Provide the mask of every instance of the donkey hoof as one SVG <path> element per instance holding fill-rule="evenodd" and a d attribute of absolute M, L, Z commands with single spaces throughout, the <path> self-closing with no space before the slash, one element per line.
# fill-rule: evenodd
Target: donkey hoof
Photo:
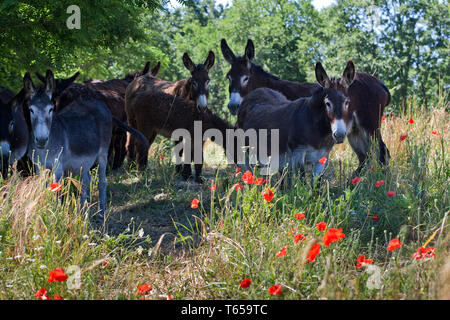
<path fill-rule="evenodd" d="M 199 184 L 203 184 L 204 182 L 204 178 L 200 176 L 196 176 L 194 180 L 195 182 Z"/>

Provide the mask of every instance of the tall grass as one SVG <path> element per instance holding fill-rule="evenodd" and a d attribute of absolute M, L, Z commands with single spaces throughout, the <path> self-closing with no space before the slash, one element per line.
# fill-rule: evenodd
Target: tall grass
<path fill-rule="evenodd" d="M 450 237 L 448 232 L 449 138 L 449 115 L 443 106 L 432 111 L 418 110 L 401 117 L 387 116 L 382 125 L 383 136 L 391 154 L 390 165 L 381 168 L 374 157 L 361 175 L 361 181 L 354 186 L 349 182 L 358 162 L 347 143 L 337 146 L 330 157 L 330 167 L 323 182 L 313 189 L 308 182 L 298 180 L 288 189 L 281 187 L 274 176 L 266 186 L 245 185 L 233 168 L 224 166 L 219 149 L 209 144 L 206 161 L 209 165 L 204 186 L 180 183 L 171 163 L 167 144 L 164 140 L 155 145 L 147 171 L 124 170 L 109 177 L 110 220 L 115 220 L 131 205 L 136 212 L 144 212 L 149 224 L 159 207 L 157 200 L 148 204 L 146 200 L 161 197 L 165 199 L 164 212 L 187 216 L 186 220 L 173 220 L 172 236 L 153 239 L 139 232 L 147 224 L 131 219 L 121 219 L 124 231 L 110 232 L 108 228 L 91 223 L 89 217 L 95 210 L 94 206 L 85 214 L 81 213 L 74 190 L 80 187 L 75 179 L 66 179 L 61 192 L 56 194 L 47 189 L 52 180 L 48 172 L 25 179 L 14 173 L 8 181 L 0 182 L 0 299 L 34 299 L 34 292 L 42 287 L 67 299 L 140 299 L 135 286 L 144 282 L 154 285 L 149 298 L 163 298 L 170 295 L 177 299 L 419 299 L 449 298 L 449 258 Z M 322 241 L 323 232 L 317 231 L 316 224 L 325 221 L 328 228 L 342 228 L 346 237 L 325 247 Z M 48 272 L 58 267 L 79 272 L 80 282 L 73 277 L 66 283 L 48 283 Z M 436 247 L 436 258 L 427 260 L 414 260 L 411 255 L 423 245 Z M 314 243 L 321 243 L 321 251 L 314 262 L 307 262 L 306 256 Z M 372 264 L 356 269 L 356 258 L 362 255 L 374 260 Z M 386 249 L 389 241 L 398 237 L 404 246 L 392 252 Z M 281 283 L 282 296 L 269 295 L 267 288 Z M 276 194 L 270 203 L 261 194 L 268 187 Z M 249 288 L 243 290 L 239 284 L 245 277 L 253 281 Z M 192 198 L 198 198 L 201 202 L 198 209 L 190 209 Z M 307 239 L 294 243 L 294 235 L 303 233 Z M 287 245 L 286 256 L 276 257 L 277 252 Z M 237 181 L 245 186 L 240 192 L 233 189 Z M 307 217 L 302 220 L 295 219 L 294 214 L 302 212 Z M 385 180 L 384 186 L 376 187 L 375 181 Z M 387 197 L 386 191 L 395 191 L 395 197 Z M 408 138 L 400 142 L 400 136 L 406 134 Z M 216 185 L 216 191 L 209 191 L 212 184 Z M 406 121 L 410 118 L 416 120 L 412 125 Z"/>

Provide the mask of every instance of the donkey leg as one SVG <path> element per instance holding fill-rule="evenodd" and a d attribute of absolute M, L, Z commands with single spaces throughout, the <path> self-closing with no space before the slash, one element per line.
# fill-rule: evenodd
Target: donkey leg
<path fill-rule="evenodd" d="M 100 217 L 103 221 L 105 220 L 106 202 L 106 188 L 107 184 L 106 177 L 107 157 L 105 152 L 101 153 L 100 153 L 98 161 L 99 165 L 98 170 L 99 179 L 98 183 L 99 187 L 99 201 L 100 213 Z"/>
<path fill-rule="evenodd" d="M 86 203 L 90 201 L 90 186 L 91 178 L 89 170 L 89 168 L 82 168 L 81 177 L 81 182 L 82 186 L 81 189 L 81 193 L 80 206 L 83 208 L 85 204 Z M 107 159 L 106 162 L 107 164 Z"/>
<path fill-rule="evenodd" d="M 177 173 L 180 174 L 182 173 L 183 166 L 180 162 L 180 164 L 176 164 L 175 168 Z M 183 155 L 183 150 L 182 148 L 179 152 L 179 159 L 182 159 Z M 175 146 L 178 146 L 181 142 L 182 144 L 182 138 L 179 139 L 179 140 L 175 142 Z"/>
<path fill-rule="evenodd" d="M 368 135 L 365 134 L 362 128 L 355 126 L 347 137 L 350 145 L 357 156 L 359 161 L 359 165 L 354 174 L 354 175 L 358 175 L 361 171 L 365 164 L 368 157 L 367 153 L 369 150 L 369 140 Z"/>
<path fill-rule="evenodd" d="M 114 152 L 114 159 L 112 165 L 112 170 L 115 170 L 121 167 L 125 157 L 125 153 L 126 133 L 123 131 L 121 131 L 116 133 L 111 142 L 113 146 Z"/>
<path fill-rule="evenodd" d="M 203 179 L 201 175 L 202 174 L 203 160 L 204 162 L 203 152 L 203 148 L 202 149 L 202 154 L 201 163 L 194 163 L 195 173 L 195 182 L 200 184 L 203 183 Z M 203 146 L 204 144 L 203 143 L 202 148 Z M 193 157 L 192 159 L 194 159 Z"/>
<path fill-rule="evenodd" d="M 381 135 L 381 131 L 378 127 L 377 131 L 377 135 L 376 137 L 378 141 L 379 147 L 379 162 L 383 165 L 387 165 L 390 157 L 390 153 L 383 140 Z"/>
<path fill-rule="evenodd" d="M 146 149 L 140 142 L 135 139 L 135 145 L 137 164 L 137 169 L 140 170 L 144 170 L 146 167 L 148 163 L 148 151 L 149 149 Z M 156 137 L 156 133 L 152 131 L 150 135 L 146 135 L 149 142 L 149 148 L 153 142 Z"/>

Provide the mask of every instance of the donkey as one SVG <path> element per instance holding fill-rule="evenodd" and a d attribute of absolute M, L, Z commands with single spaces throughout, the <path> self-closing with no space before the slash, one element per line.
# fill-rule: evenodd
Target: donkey
<path fill-rule="evenodd" d="M 9 163 L 22 158 L 26 152 L 28 144 L 28 129 L 22 109 L 22 104 L 25 97 L 25 93 L 22 89 L 15 97 L 12 91 L 4 87 L 0 87 L 0 167 L 3 178 L 6 179 L 8 173 Z"/>
<path fill-rule="evenodd" d="M 249 39 L 246 46 L 244 55 L 236 57 L 228 45 L 225 39 L 221 39 L 221 47 L 222 53 L 225 59 L 232 67 L 227 74 L 229 81 L 229 86 L 230 100 L 228 106 L 231 114 L 236 115 L 243 98 L 246 95 L 257 88 L 266 87 L 281 92 L 288 100 L 294 100 L 303 97 L 310 97 L 313 89 L 318 87 L 317 84 L 305 82 L 301 83 L 283 80 L 263 70 L 263 68 L 257 65 L 252 62 L 255 52 L 253 41 Z"/>
<path fill-rule="evenodd" d="M 279 92 L 268 88 L 258 88 L 245 96 L 239 109 L 237 126 L 245 130 L 252 129 L 279 129 L 279 155 L 270 153 L 271 135 L 268 136 L 268 152 L 272 157 L 279 156 L 280 169 L 287 165 L 295 171 L 298 166 L 302 177 L 305 173 L 305 164 L 310 163 L 314 164 L 313 179 L 321 175 L 328 165 L 328 162 L 318 161 L 323 157 L 328 158 L 330 151 L 335 144 L 342 143 L 352 127 L 353 117 L 349 106 L 351 99 L 346 91 L 354 79 L 354 64 L 349 62 L 344 70 L 343 83 L 335 78 L 330 80 L 321 63 L 317 62 L 315 69 L 316 78 L 319 85 L 312 93 L 310 97 L 290 101 Z"/>
<path fill-rule="evenodd" d="M 35 165 L 38 173 L 39 165 L 52 170 L 57 181 L 61 180 L 63 176 L 69 173 L 81 175 L 82 184 L 81 201 L 82 206 L 90 197 L 90 168 L 98 162 L 99 186 L 99 195 L 100 217 L 104 219 L 106 204 L 106 171 L 108 156 L 108 151 L 111 139 L 113 121 L 124 129 L 133 133 L 148 147 L 148 142 L 142 135 L 114 117 L 103 102 L 89 97 L 80 97 L 62 109 L 56 111 L 54 102 L 56 86 L 52 70 L 47 70 L 45 78 L 45 85 L 35 88 L 29 73 L 25 74 L 23 81 L 25 93 L 29 100 L 28 108 L 31 122 L 30 137 L 28 148 L 28 156 Z"/>
<path fill-rule="evenodd" d="M 148 74 L 137 78 L 127 87 L 125 98 L 125 108 L 127 115 L 129 125 L 136 128 L 144 133 L 151 144 L 159 133 L 170 137 L 171 132 L 178 128 L 184 128 L 193 126 L 193 120 L 201 120 L 201 114 L 206 112 L 209 93 L 209 71 L 214 64 L 215 56 L 211 50 L 204 64 L 195 65 L 187 53 L 183 54 L 183 62 L 186 68 L 190 71 L 191 75 L 189 78 L 180 80 L 176 82 L 171 82 L 159 79 L 154 76 Z M 141 146 L 136 145 L 131 136 L 128 142 L 128 148 L 132 154 L 136 153 L 137 166 L 140 170 L 146 166 L 148 154 L 144 153 Z M 188 169 L 186 164 L 183 170 L 183 178 L 190 172 L 190 163 Z M 181 119 L 173 118 L 176 113 Z M 177 170 L 181 172 L 181 166 L 177 166 Z M 200 179 L 200 175 L 197 175 L 196 181 Z M 194 109 L 190 108 L 193 104 Z M 178 140 L 177 144 L 182 142 Z"/>
<path fill-rule="evenodd" d="M 348 140 L 353 150 L 358 155 L 359 165 L 354 174 L 359 174 L 367 159 L 372 140 L 379 143 L 379 162 L 383 165 L 387 164 L 390 153 L 383 141 L 380 130 L 382 116 L 385 108 L 390 102 L 390 92 L 382 81 L 366 73 L 355 72 L 354 80 L 348 89 L 348 93 L 351 98 L 349 109 L 355 118 L 351 132 L 348 136 Z M 244 56 L 237 58 L 227 44 L 226 40 L 222 38 L 221 47 L 225 60 L 231 64 L 231 68 L 227 75 L 230 81 L 230 102 L 228 106 L 231 113 L 236 115 L 244 96 L 256 88 L 265 87 L 281 92 L 287 99 L 291 100 L 311 96 L 313 90 L 318 84 L 306 83 L 299 83 L 282 80 L 266 72 L 252 62 L 254 55 L 254 45 L 252 40 L 248 40 Z M 339 82 L 346 82 L 343 78 Z"/>

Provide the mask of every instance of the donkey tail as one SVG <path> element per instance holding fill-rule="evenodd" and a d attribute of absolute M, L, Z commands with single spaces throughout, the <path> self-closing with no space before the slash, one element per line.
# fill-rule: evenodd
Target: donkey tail
<path fill-rule="evenodd" d="M 143 146 L 147 149 L 150 147 L 148 139 L 139 131 L 132 127 L 128 125 L 114 116 L 112 116 L 113 120 L 117 126 L 129 132 L 136 137 Z"/>

